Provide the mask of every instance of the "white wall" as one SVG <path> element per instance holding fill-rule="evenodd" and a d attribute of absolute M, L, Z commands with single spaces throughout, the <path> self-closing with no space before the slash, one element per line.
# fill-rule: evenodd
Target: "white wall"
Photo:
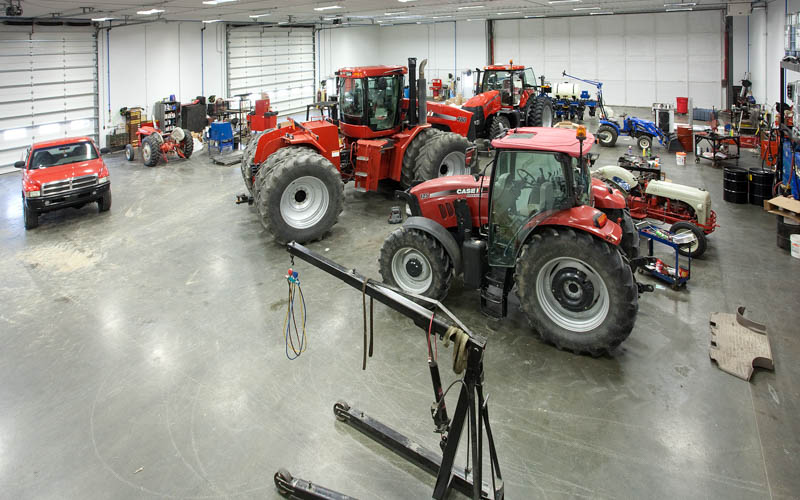
<path fill-rule="evenodd" d="M 172 94 L 181 102 L 189 102 L 199 95 L 224 95 L 225 83 L 225 27 L 221 24 L 204 25 L 200 23 L 153 23 L 133 26 L 114 27 L 107 37 L 107 30 L 101 30 L 98 39 L 100 66 L 99 78 L 100 92 L 100 122 L 101 142 L 105 142 L 105 136 L 114 125 L 124 123 L 124 119 L 118 114 L 121 107 L 145 106 L 148 117 L 152 117 L 152 106 L 154 102 Z M 110 101 L 109 98 L 109 68 L 110 72 Z M 203 56 L 201 59 L 201 35 Z M 110 55 L 110 67 L 106 64 Z"/>
<path fill-rule="evenodd" d="M 674 102 L 677 96 L 692 96 L 696 107 L 720 107 L 722 103 L 722 18 L 718 10 L 706 12 L 593 16 L 570 18 L 497 21 L 495 27 L 495 61 L 502 64 L 511 59 L 518 63 L 533 67 L 535 73 L 544 75 L 554 84 L 561 80 L 562 71 L 584 78 L 602 80 L 605 100 L 610 104 L 648 107 L 655 102 Z"/>

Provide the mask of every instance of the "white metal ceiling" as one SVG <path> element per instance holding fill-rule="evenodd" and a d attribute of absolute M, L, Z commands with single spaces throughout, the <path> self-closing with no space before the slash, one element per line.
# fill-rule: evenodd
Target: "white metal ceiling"
<path fill-rule="evenodd" d="M 562 16 L 662 11 L 677 8 L 723 8 L 729 1 L 711 0 L 405 0 L 307 0 L 285 1 L 241 0 L 216 0 L 224 2 L 210 5 L 201 0 L 144 0 L 140 2 L 124 0 L 22 0 L 23 17 L 54 17 L 88 19 L 112 17 L 117 22 L 149 21 L 161 17 L 168 20 L 219 20 L 229 22 L 252 22 L 257 20 L 249 16 L 260 15 L 258 22 L 279 23 L 287 22 L 325 24 L 334 22 L 332 18 L 341 17 L 343 23 L 362 24 L 444 21 L 451 19 L 496 19 L 523 18 L 527 16 Z M 151 9 L 164 9 L 163 13 L 140 15 L 136 12 Z M 335 6 L 340 7 L 321 10 L 316 9 Z"/>

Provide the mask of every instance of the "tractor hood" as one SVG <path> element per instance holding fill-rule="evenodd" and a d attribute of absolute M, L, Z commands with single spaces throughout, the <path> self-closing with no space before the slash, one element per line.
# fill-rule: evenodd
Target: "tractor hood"
<path fill-rule="evenodd" d="M 487 222 L 488 218 L 488 196 L 491 177 L 485 176 L 463 175 L 442 177 L 421 183 L 410 189 L 409 193 L 416 199 L 421 213 L 416 215 L 421 215 L 437 222 L 446 228 L 453 228 L 458 226 L 453 202 L 459 199 L 466 199 L 473 219 L 473 226 L 478 227 Z"/>
<path fill-rule="evenodd" d="M 592 176 L 604 180 L 610 180 L 626 188 L 620 181 L 622 181 L 626 184 L 629 191 L 638 185 L 638 182 L 634 174 L 622 167 L 615 165 L 610 165 L 597 168 L 592 170 Z"/>
<path fill-rule="evenodd" d="M 681 201 L 689 205 L 695 210 L 699 224 L 705 224 L 708 216 L 711 210 L 711 198 L 709 192 L 693 187 L 664 181 L 654 180 L 649 182 L 645 190 L 646 194 Z"/>
<path fill-rule="evenodd" d="M 474 96 L 463 103 L 462 107 L 467 108 L 473 108 L 485 106 L 490 102 L 496 99 L 500 100 L 500 93 L 496 90 L 492 90 Z"/>

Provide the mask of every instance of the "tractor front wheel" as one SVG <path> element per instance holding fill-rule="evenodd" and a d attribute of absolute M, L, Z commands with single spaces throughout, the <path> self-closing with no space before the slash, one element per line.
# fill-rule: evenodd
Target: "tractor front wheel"
<path fill-rule="evenodd" d="M 677 234 L 687 233 L 692 233 L 695 238 L 695 242 L 685 245 L 681 245 L 678 250 L 681 255 L 688 256 L 692 258 L 698 258 L 706 251 L 707 245 L 705 234 L 698 226 L 689 222 L 681 221 L 673 224 L 670 228 L 670 232 Z"/>
<path fill-rule="evenodd" d="M 489 130 L 489 139 L 491 140 L 502 137 L 510 127 L 510 123 L 509 119 L 505 116 L 499 115 L 495 115 L 491 123 Z"/>
<path fill-rule="evenodd" d="M 447 294 L 453 275 L 453 268 L 449 257 L 440 243 L 428 234 L 415 229 L 399 228 L 390 234 L 384 242 L 380 252 L 379 263 L 380 273 L 385 283 L 407 292 L 437 300 L 443 300 Z"/>
<path fill-rule="evenodd" d="M 525 245 L 517 262 L 515 277 L 520 304 L 529 321 L 543 339 L 559 348 L 582 354 L 598 356 L 611 350 L 628 337 L 634 325 L 638 308 L 638 291 L 631 269 L 624 261 L 618 249 L 581 231 L 564 228 L 545 228 Z"/>
<path fill-rule="evenodd" d="M 331 162 L 315 151 L 308 148 L 293 148 L 270 165 L 264 165 L 259 170 L 257 178 L 259 185 L 256 202 L 262 223 L 280 244 L 294 240 L 300 243 L 305 243 L 321 239 L 336 223 L 343 209 L 344 199 L 344 187 L 339 173 Z"/>
<path fill-rule="evenodd" d="M 161 161 L 161 142 L 159 141 L 160 137 L 154 134 L 143 138 L 142 143 L 142 156 L 144 165 L 148 167 L 154 167 Z"/>
<path fill-rule="evenodd" d="M 648 149 L 649 150 L 652 146 L 652 137 L 648 135 L 640 135 L 637 139 L 637 145 L 640 150 L 644 150 Z"/>
<path fill-rule="evenodd" d="M 532 105 L 526 106 L 528 110 L 525 119 L 527 125 L 535 127 L 552 127 L 554 122 L 553 118 L 554 114 L 553 109 L 553 105 L 551 99 L 545 96 L 537 96 Z"/>
<path fill-rule="evenodd" d="M 615 128 L 608 125 L 601 125 L 598 129 L 595 135 L 598 139 L 601 146 L 608 147 L 613 147 L 618 139 L 618 134 Z"/>
<path fill-rule="evenodd" d="M 416 180 L 425 181 L 439 177 L 471 174 L 471 169 L 466 164 L 466 151 L 472 144 L 464 137 L 451 132 L 441 132 L 423 144 L 416 161 Z"/>

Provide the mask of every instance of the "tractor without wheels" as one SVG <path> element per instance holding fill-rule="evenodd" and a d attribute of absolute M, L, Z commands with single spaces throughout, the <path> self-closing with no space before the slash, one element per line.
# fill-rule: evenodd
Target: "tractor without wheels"
<path fill-rule="evenodd" d="M 480 290 L 482 312 L 499 319 L 507 315 L 507 296 L 515 287 L 521 308 L 540 337 L 562 349 L 597 356 L 614 348 L 629 336 L 637 316 L 639 291 L 631 267 L 619 247 L 624 235 L 621 227 L 593 204 L 593 193 L 605 193 L 603 202 L 624 210 L 625 202 L 622 196 L 590 178 L 588 152 L 594 139 L 581 127 L 576 131 L 554 128 L 518 128 L 491 142 L 496 151 L 491 175 L 467 175 L 427 181 L 397 195 L 405 200 L 412 215 L 384 241 L 379 258 L 380 272 L 385 282 L 405 292 L 443 301 L 454 277 L 462 274 L 465 287 Z"/>
<path fill-rule="evenodd" d="M 635 219 L 651 219 L 671 224 L 670 232 L 678 234 L 688 232 L 693 234 L 695 238 L 693 243 L 680 247 L 678 251 L 683 255 L 695 258 L 700 257 L 707 248 L 706 236 L 710 234 L 718 227 L 716 214 L 712 209 L 710 193 L 704 190 L 661 180 L 661 169 L 637 165 L 626 161 L 627 168 L 615 165 L 600 167 L 592 171 L 592 176 L 605 182 L 610 186 L 617 189 L 625 196 L 630 216 Z M 638 177 L 631 170 L 639 172 Z"/>
<path fill-rule="evenodd" d="M 493 139 L 500 136 L 508 129 L 524 126 L 551 127 L 553 123 L 553 106 L 551 98 L 542 92 L 532 69 L 511 63 L 507 65 L 496 65 L 486 66 L 483 71 L 476 69 L 477 76 L 476 95 L 465 102 L 461 108 L 473 113 L 472 122 L 475 126 L 476 137 Z"/>
<path fill-rule="evenodd" d="M 176 128 L 169 134 L 164 136 L 156 126 L 147 125 L 138 128 L 137 133 L 139 141 L 139 149 L 145 166 L 156 167 L 161 161 L 168 162 L 168 155 L 173 154 L 180 158 L 186 159 L 190 158 L 193 152 L 194 142 L 190 131 L 186 129 Z M 129 143 L 125 148 L 125 156 L 128 161 L 133 161 L 135 157 L 135 148 Z"/>
<path fill-rule="evenodd" d="M 373 66 L 340 69 L 337 73 L 339 112 L 338 126 L 330 119 L 317 119 L 302 123 L 290 120 L 275 129 L 267 130 L 252 138 L 242 158 L 242 175 L 249 194 L 241 195 L 237 202 L 255 203 L 264 227 L 281 243 L 294 240 L 303 243 L 320 239 L 335 225 L 343 208 L 345 182 L 353 181 L 358 192 L 376 191 L 381 180 L 399 181 L 405 188 L 413 183 L 440 177 L 471 173 L 466 161 L 472 143 L 465 137 L 470 135 L 470 113 L 443 104 L 425 103 L 424 60 L 420 65 L 420 79 L 416 79 L 416 59 L 410 57 L 408 66 Z M 457 133 L 433 129 L 426 119 L 429 112 L 448 117 Z M 409 99 L 404 99 L 402 94 L 405 73 L 409 73 Z"/>

